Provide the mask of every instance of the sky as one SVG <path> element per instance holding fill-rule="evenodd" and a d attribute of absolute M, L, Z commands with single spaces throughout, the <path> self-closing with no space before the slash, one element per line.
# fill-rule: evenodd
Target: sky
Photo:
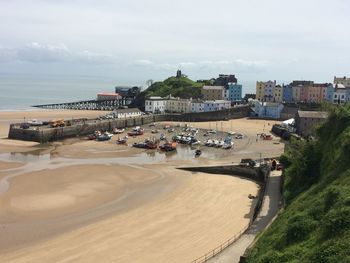
<path fill-rule="evenodd" d="M 176 70 L 180 69 L 192 79 L 209 79 L 221 73 L 236 75 L 239 82 L 248 87 L 249 91 L 254 91 L 256 80 L 276 80 L 280 83 L 288 83 L 295 79 L 314 80 L 320 82 L 332 82 L 334 76 L 350 75 L 350 0 L 296 0 L 292 1 L 274 0 L 195 0 L 191 1 L 137 0 L 0 0 L 0 77 L 17 76 L 32 78 L 46 76 L 58 78 L 62 77 L 77 76 L 107 80 L 120 85 L 144 85 L 149 78 L 158 81 L 175 74 Z"/>

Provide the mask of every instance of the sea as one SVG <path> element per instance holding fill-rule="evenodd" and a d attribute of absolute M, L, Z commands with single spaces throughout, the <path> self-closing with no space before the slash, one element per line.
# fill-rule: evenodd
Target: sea
<path fill-rule="evenodd" d="M 21 75 L 4 75 L 0 74 L 0 111 L 14 111 L 35 110 L 39 109 L 30 106 L 34 105 L 67 102 L 95 99 L 98 92 L 114 92 L 114 87 L 119 84 L 112 79 L 109 79 L 101 77 L 77 76 L 65 76 L 61 77 L 45 76 L 36 76 L 36 77 Z"/>

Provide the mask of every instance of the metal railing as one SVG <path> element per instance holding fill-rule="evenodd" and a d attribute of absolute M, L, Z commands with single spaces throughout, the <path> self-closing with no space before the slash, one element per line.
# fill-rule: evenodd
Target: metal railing
<path fill-rule="evenodd" d="M 251 225 L 252 222 L 251 222 L 246 226 L 238 233 L 211 251 L 200 257 L 190 262 L 193 263 L 202 263 L 207 261 L 223 251 L 225 249 L 231 245 L 239 239 L 243 234 Z"/>

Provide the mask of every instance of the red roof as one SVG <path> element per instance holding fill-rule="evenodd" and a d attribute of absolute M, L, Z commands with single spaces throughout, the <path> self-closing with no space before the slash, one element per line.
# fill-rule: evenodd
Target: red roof
<path fill-rule="evenodd" d="M 107 93 L 101 92 L 103 93 L 98 93 L 97 95 L 112 96 L 120 96 L 119 93 Z"/>

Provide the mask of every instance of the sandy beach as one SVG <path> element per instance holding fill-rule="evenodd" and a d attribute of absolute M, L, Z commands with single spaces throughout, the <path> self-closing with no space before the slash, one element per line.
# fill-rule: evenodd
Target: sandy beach
<path fill-rule="evenodd" d="M 272 121 L 241 119 L 217 123 L 190 123 L 195 127 L 206 129 L 212 128 L 224 131 L 233 130 L 244 134 L 244 138 L 235 145 L 235 149 L 225 152 L 221 149 L 203 150 L 203 156 L 195 159 L 191 151 L 183 147 L 174 156 L 115 144 L 115 140 L 106 142 L 89 141 L 77 138 L 41 145 L 34 143 L 0 139 L 0 254 L 1 262 L 178 262 L 189 262 L 211 250 L 236 234 L 248 224 L 252 210 L 252 200 L 248 198 L 249 194 L 257 195 L 259 187 L 255 182 L 232 176 L 189 172 L 175 169 L 182 166 L 207 165 L 236 162 L 247 156 L 272 156 L 280 154 L 283 150 L 283 145 L 277 137 L 272 141 L 256 141 L 256 133 L 269 132 Z M 95 117 L 104 114 L 96 111 L 29 111 L 27 117 L 37 119 Z M 0 112 L 0 134 L 5 138 L 9 123 L 21 119 L 19 112 Z M 143 138 L 151 135 L 148 130 Z M 158 123 L 161 128 L 165 123 Z"/>

